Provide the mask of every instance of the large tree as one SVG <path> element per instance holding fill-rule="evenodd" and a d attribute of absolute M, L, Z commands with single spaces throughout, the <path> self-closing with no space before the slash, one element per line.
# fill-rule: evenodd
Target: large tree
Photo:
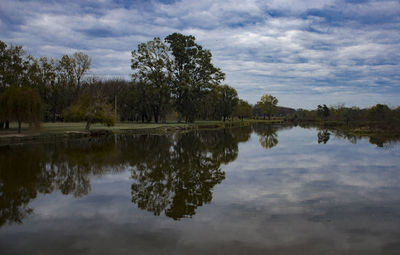
<path fill-rule="evenodd" d="M 172 56 L 173 56 L 173 65 L 171 70 L 173 75 L 173 93 L 175 109 L 181 117 L 185 119 L 186 122 L 193 122 L 201 107 L 202 107 L 201 103 L 213 86 L 221 83 L 225 79 L 225 74 L 218 68 L 212 64 L 212 55 L 210 51 L 205 49 L 195 42 L 195 37 L 190 35 L 188 36 L 178 33 L 174 33 L 165 37 L 165 41 L 169 44 Z"/>
<path fill-rule="evenodd" d="M 264 112 L 268 117 L 269 121 L 270 120 L 272 115 L 276 112 L 277 109 L 278 99 L 273 96 L 269 94 L 264 94 L 261 98 L 259 102 L 257 103 Z"/>
<path fill-rule="evenodd" d="M 156 123 L 158 122 L 160 117 L 164 119 L 166 114 L 170 108 L 170 97 L 171 93 L 170 86 L 170 75 L 169 71 L 171 68 L 171 60 L 168 51 L 168 47 L 160 40 L 162 39 L 156 37 L 151 41 L 139 44 L 137 50 L 132 51 L 131 67 L 133 71 L 132 77 L 135 82 L 145 86 L 145 93 L 148 99 L 147 102 L 152 111 L 152 114 Z"/>

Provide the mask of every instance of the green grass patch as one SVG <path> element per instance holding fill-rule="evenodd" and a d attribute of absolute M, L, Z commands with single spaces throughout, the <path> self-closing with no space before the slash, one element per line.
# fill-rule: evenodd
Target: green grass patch
<path fill-rule="evenodd" d="M 122 133 L 130 131 L 138 131 L 149 130 L 147 131 L 156 130 L 170 130 L 187 129 L 220 128 L 238 126 L 249 125 L 249 121 L 244 121 L 237 120 L 233 121 L 197 121 L 194 123 L 180 123 L 176 122 L 158 123 L 147 123 L 125 122 L 121 122 L 117 123 L 113 126 L 108 127 L 101 124 L 92 124 L 90 130 L 107 130 L 116 133 Z M 68 132 L 84 132 L 86 124 L 85 122 L 42 122 L 40 128 L 31 127 L 27 124 L 23 124 L 20 136 L 31 136 L 51 134 L 60 134 Z M 17 123 L 10 123 L 10 129 L 4 129 L 0 130 L 0 137 L 14 135 L 18 136 L 18 130 Z"/>

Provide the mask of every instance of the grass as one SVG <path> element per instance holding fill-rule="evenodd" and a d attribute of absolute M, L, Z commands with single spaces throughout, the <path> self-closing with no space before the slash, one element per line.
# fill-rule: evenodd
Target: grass
<path fill-rule="evenodd" d="M 18 131 L 17 123 L 10 123 L 10 129 L 0 129 L 0 145 L 6 145 L 18 143 L 35 142 L 40 142 L 53 141 L 54 139 L 77 138 L 88 136 L 85 130 L 86 122 L 42 122 L 40 128 L 29 127 L 29 124 L 23 124 L 20 135 Z M 122 122 L 116 123 L 115 126 L 108 127 L 101 124 L 92 124 L 90 129 L 91 131 L 104 130 L 114 133 L 139 133 L 162 134 L 169 132 L 173 132 L 181 130 L 202 129 L 215 129 L 220 128 L 246 126 L 256 122 L 271 123 L 276 123 L 281 121 L 255 120 L 248 119 L 243 121 L 239 120 L 215 121 L 197 121 L 194 123 L 178 123 L 175 121 L 170 121 L 166 123 L 148 123 Z"/>
<path fill-rule="evenodd" d="M 101 124 L 92 124 L 90 130 L 108 130 L 114 132 L 122 132 L 125 130 L 138 130 L 149 129 L 172 128 L 180 127 L 181 128 L 214 128 L 232 126 L 238 126 L 256 122 L 271 123 L 280 123 L 282 120 L 257 120 L 247 119 L 243 121 L 239 120 L 227 120 L 226 122 L 220 121 L 205 121 L 199 120 L 194 123 L 179 123 L 175 121 L 170 121 L 166 123 L 147 123 L 125 122 L 119 122 L 115 124 L 115 126 L 108 127 Z M 85 122 L 42 122 L 40 128 L 36 129 L 23 122 L 22 126 L 21 135 L 25 135 L 52 134 L 71 132 L 84 132 L 86 124 Z M 10 129 L 6 130 L 7 129 L 0 130 L 0 136 L 17 134 L 18 129 L 17 127 L 17 123 L 12 122 L 10 125 Z"/>
<path fill-rule="evenodd" d="M 197 121 L 194 123 L 178 123 L 173 121 L 165 123 L 147 123 L 125 122 L 120 122 L 115 124 L 115 126 L 108 127 L 101 124 L 92 124 L 90 130 L 108 130 L 114 132 L 122 132 L 125 130 L 138 130 L 149 129 L 172 128 L 181 127 L 179 128 L 184 128 L 221 127 L 235 125 L 242 123 L 248 123 L 248 121 L 240 121 L 237 120 L 233 121 L 226 121 L 225 123 L 221 121 Z M 86 123 L 84 122 L 44 122 L 39 129 L 33 127 L 29 127 L 29 125 L 24 123 L 22 125 L 21 135 L 28 135 L 51 134 L 63 133 L 68 132 L 84 132 Z M 0 130 L 0 136 L 18 135 L 17 123 L 12 122 L 10 125 L 10 129 L 6 129 Z"/>
<path fill-rule="evenodd" d="M 45 133 L 52 134 L 62 133 L 69 132 L 81 132 L 85 131 L 86 123 L 82 122 L 46 122 L 42 123 L 40 129 L 30 128 L 27 124 L 23 124 L 21 132 L 22 135 L 26 135 L 45 134 Z M 181 127 L 185 127 L 189 125 L 178 123 L 170 123 L 166 124 L 146 123 L 145 124 L 139 123 L 134 123 L 124 122 L 122 123 L 118 123 L 114 126 L 108 127 L 101 124 L 92 124 L 90 130 L 108 130 L 114 132 L 125 130 L 146 129 L 150 129 L 163 127 L 167 126 L 172 127 L 180 126 Z M 10 129 L 6 130 L 0 130 L 0 136 L 15 134 L 17 134 L 18 129 L 16 123 L 10 123 Z"/>

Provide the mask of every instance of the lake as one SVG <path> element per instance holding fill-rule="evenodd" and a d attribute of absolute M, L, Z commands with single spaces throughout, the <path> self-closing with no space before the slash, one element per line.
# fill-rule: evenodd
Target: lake
<path fill-rule="evenodd" d="M 395 141 L 356 137 L 333 131 L 311 128 L 259 125 L 250 127 L 186 132 L 163 135 L 116 135 L 108 138 L 86 139 L 48 143 L 6 146 L 0 147 L 0 252 L 4 254 L 400 254 L 400 145 Z"/>

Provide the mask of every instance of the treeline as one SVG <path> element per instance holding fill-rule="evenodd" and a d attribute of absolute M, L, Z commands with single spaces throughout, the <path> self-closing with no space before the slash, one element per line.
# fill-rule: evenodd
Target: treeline
<path fill-rule="evenodd" d="M 0 128 L 8 128 L 10 121 L 34 123 L 40 121 L 87 121 L 88 125 L 94 122 L 104 122 L 111 125 L 116 118 L 122 121 L 165 122 L 168 115 L 174 116 L 178 121 L 193 122 L 197 119 L 218 120 L 225 120 L 235 115 L 242 118 L 251 116 L 251 107 L 245 100 L 240 100 L 235 89 L 223 83 L 225 76 L 221 69 L 212 65 L 212 53 L 197 43 L 194 36 L 174 33 L 162 40 L 158 38 L 138 45 L 137 49 L 132 51 L 131 67 L 132 71 L 132 81 L 116 78 L 104 80 L 88 75 L 91 65 L 91 57 L 81 52 L 77 52 L 71 55 L 64 55 L 59 59 L 43 57 L 38 59 L 25 53 L 22 46 L 8 45 L 0 40 Z M 29 96 L 20 96 L 24 93 Z"/>
<path fill-rule="evenodd" d="M 316 109 L 310 110 L 299 109 L 287 115 L 288 121 L 309 122 L 321 121 L 328 124 L 330 123 L 337 124 L 338 122 L 350 125 L 368 124 L 373 125 L 384 125 L 388 127 L 393 126 L 399 126 L 400 122 L 400 105 L 396 108 L 391 108 L 384 104 L 377 104 L 369 108 L 347 107 L 343 105 L 333 106 L 329 107 L 325 105 L 318 105 Z"/>
<path fill-rule="evenodd" d="M 25 53 L 22 46 L 8 45 L 0 40 L 0 128 L 8 128 L 9 121 L 26 122 L 36 122 L 41 120 L 48 121 L 58 121 L 63 119 L 62 114 L 64 110 L 75 102 L 78 97 L 82 94 L 83 88 L 88 82 L 83 78 L 90 68 L 91 60 L 89 56 L 80 52 L 75 53 L 72 55 L 65 55 L 58 59 L 43 57 L 38 59 Z"/>

